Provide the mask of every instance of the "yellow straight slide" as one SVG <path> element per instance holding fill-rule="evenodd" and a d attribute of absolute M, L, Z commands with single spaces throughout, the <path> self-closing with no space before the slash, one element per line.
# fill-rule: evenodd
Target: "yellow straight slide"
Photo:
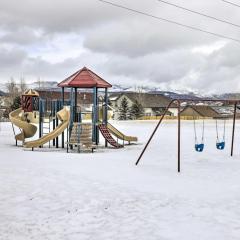
<path fill-rule="evenodd" d="M 24 147 L 29 148 L 33 148 L 41 146 L 50 141 L 54 139 L 60 135 L 68 126 L 70 119 L 70 112 L 68 108 L 66 107 L 63 108 L 63 109 L 58 112 L 57 113 L 57 117 L 61 122 L 61 124 L 57 126 L 54 130 L 41 138 L 33 141 L 26 142 L 24 145 Z"/>
<path fill-rule="evenodd" d="M 37 130 L 37 127 L 34 125 L 23 120 L 22 121 L 22 117 L 19 115 L 22 113 L 22 109 L 20 107 L 19 109 L 12 111 L 9 115 L 10 121 L 16 126 L 20 128 L 21 131 L 22 132 L 16 135 L 15 134 L 15 139 L 21 141 L 25 142 L 25 138 L 30 138 L 34 136 Z"/>
<path fill-rule="evenodd" d="M 138 138 L 133 136 L 128 136 L 124 134 L 117 129 L 112 125 L 109 123 L 108 122 L 107 127 L 111 134 L 112 134 L 119 139 L 124 140 L 122 141 L 126 141 L 130 143 L 131 142 L 137 142 L 138 140 Z"/>

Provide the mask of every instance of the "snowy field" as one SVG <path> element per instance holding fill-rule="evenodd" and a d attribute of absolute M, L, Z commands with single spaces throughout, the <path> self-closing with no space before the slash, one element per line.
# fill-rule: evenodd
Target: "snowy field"
<path fill-rule="evenodd" d="M 94 154 L 88 153 L 68 153 L 61 149 L 38 149 L 34 152 L 13 146 L 15 143 L 10 123 L 1 123 L 0 143 L 0 240 L 7 240 L 136 240 L 229 240 L 240 239 L 240 144 L 239 123 L 236 130 L 235 155 L 232 159 L 230 156 L 231 122 L 227 123 L 226 150 L 220 151 L 215 148 L 216 135 L 214 122 L 209 120 L 206 124 L 206 147 L 203 153 L 194 152 L 193 122 L 189 121 L 183 122 L 182 131 L 182 172 L 177 174 L 177 134 L 176 121 L 165 122 L 159 129 L 150 146 L 139 165 L 135 167 L 135 162 L 155 125 L 156 121 L 142 122 L 131 122 L 114 122 L 113 124 L 125 133 L 139 137 L 139 144 L 127 146 L 123 149 L 108 149 L 100 148 Z"/>

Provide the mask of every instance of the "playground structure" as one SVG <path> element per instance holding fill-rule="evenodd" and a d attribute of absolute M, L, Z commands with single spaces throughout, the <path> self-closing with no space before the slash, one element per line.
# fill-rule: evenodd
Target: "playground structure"
<path fill-rule="evenodd" d="M 89 69 L 84 67 L 67 78 L 58 84 L 62 91 L 62 98 L 49 101 L 49 99 L 40 98 L 38 92 L 31 90 L 26 91 L 22 96 L 22 108 L 16 110 L 10 113 L 10 121 L 11 119 L 16 142 L 16 146 L 18 141 L 22 141 L 24 147 L 33 149 L 38 147 L 42 148 L 44 144 L 49 143 L 49 147 L 51 146 L 50 142 L 52 141 L 52 146 L 59 147 L 59 139 L 61 139 L 61 146 L 63 149 L 67 145 L 67 152 L 77 146 L 78 153 L 81 150 L 89 150 L 93 151 L 99 144 L 99 131 L 101 132 L 105 140 L 105 148 L 109 144 L 115 148 L 123 147 L 125 141 L 129 143 L 138 141 L 136 137 L 130 137 L 125 135 L 108 123 L 108 88 L 113 86 L 107 82 Z M 93 102 L 91 116 L 90 120 L 84 121 L 84 113 L 78 101 L 78 89 L 86 89 L 89 91 L 92 89 Z M 99 105 L 99 93 L 101 89 L 103 89 L 104 95 L 101 108 Z M 37 139 L 30 141 L 26 141 L 27 138 L 32 138 L 38 130 L 39 135 Z M 66 89 L 70 90 L 69 99 L 65 99 L 65 91 Z M 18 127 L 20 130 L 20 134 L 16 134 L 14 126 Z M 118 139 L 123 140 L 123 145 L 118 144 Z M 116 141 L 112 136 L 112 133 L 117 139 Z M 37 129 L 36 124 L 38 124 L 38 129 Z"/>
<path fill-rule="evenodd" d="M 173 99 L 168 105 L 165 110 L 163 114 L 157 124 L 155 128 L 147 142 L 138 158 L 135 164 L 138 165 L 143 156 L 151 141 L 157 131 L 163 120 L 168 110 L 174 102 L 175 104 L 176 102 L 178 111 L 177 124 L 177 171 L 180 172 L 181 170 L 181 104 L 182 102 L 187 103 L 185 102 L 192 104 L 192 103 L 207 102 L 219 102 L 223 104 L 228 105 L 234 106 L 233 116 L 232 133 L 231 150 L 231 154 L 229 155 L 233 156 L 234 150 L 235 128 L 236 123 L 236 119 L 237 105 L 239 105 L 240 104 L 240 100 L 236 100 L 214 99 L 201 99 L 197 100 L 193 99 Z M 202 135 L 201 142 L 198 142 L 198 140 L 196 136 L 196 124 L 194 119 L 195 142 L 195 150 L 198 152 L 202 152 L 204 148 L 204 119 L 203 122 Z M 224 122 L 224 128 L 223 135 L 222 139 L 220 139 L 218 129 L 218 123 L 216 119 L 216 127 L 217 137 L 216 146 L 218 150 L 223 150 L 225 146 L 225 119 Z"/>
<path fill-rule="evenodd" d="M 11 112 L 9 115 L 10 120 L 12 123 L 14 133 L 16 142 L 16 146 L 17 145 L 17 141 L 21 141 L 24 143 L 26 138 L 30 138 L 34 136 L 37 131 L 37 127 L 33 124 L 31 123 L 37 123 L 37 116 L 36 111 L 38 111 L 38 104 L 39 96 L 38 92 L 35 91 L 31 89 L 25 92 L 22 96 L 21 103 L 22 101 L 22 108 L 20 108 L 16 110 Z M 18 134 L 15 133 L 15 130 L 13 125 L 17 126 L 20 130 L 20 133 Z"/>
<path fill-rule="evenodd" d="M 22 141 L 25 148 L 32 148 L 43 147 L 44 144 L 49 143 L 49 147 L 51 146 L 50 141 L 57 149 L 59 146 L 59 138 L 61 135 L 62 148 L 67 147 L 67 152 L 77 146 L 78 152 L 85 149 L 92 151 L 98 147 L 99 143 L 99 133 L 101 133 L 105 141 L 105 147 L 109 145 L 117 149 L 124 147 L 126 142 L 130 144 L 138 141 L 137 137 L 129 136 L 124 134 L 113 126 L 108 121 L 108 90 L 112 85 L 107 82 L 90 70 L 84 67 L 61 82 L 57 86 L 61 88 L 62 98 L 49 101 L 50 100 L 40 98 L 38 93 L 33 90 L 29 90 L 24 93 L 22 97 L 22 108 L 12 111 L 9 116 L 12 124 L 16 142 Z M 189 103 L 190 106 L 194 104 L 206 102 L 217 102 L 229 106 L 234 106 L 233 117 L 231 152 L 231 156 L 233 156 L 234 146 L 235 128 L 237 105 L 240 105 L 240 100 L 210 99 L 173 99 L 166 108 L 153 132 L 147 142 L 136 163 L 138 165 L 147 148 L 172 104 L 176 102 L 178 126 L 177 134 L 178 138 L 177 145 L 177 158 L 178 172 L 180 172 L 181 160 L 181 103 Z M 84 122 L 84 113 L 81 109 L 81 104 L 78 103 L 78 89 L 83 89 L 92 90 L 93 100 L 91 116 L 90 120 Z M 226 122 L 223 117 L 223 135 L 220 137 L 218 119 L 216 119 L 216 134 L 217 132 L 216 147 L 219 150 L 224 150 L 225 146 L 225 126 Z M 204 151 L 204 118 L 202 124 L 202 135 L 200 141 L 198 141 L 195 118 L 194 119 L 195 149 L 198 153 Z M 104 95 L 101 108 L 99 105 L 99 95 L 100 89 L 103 89 Z M 39 133 L 39 138 L 32 141 L 26 141 L 26 139 L 31 138 L 36 135 L 37 129 Z M 65 99 L 65 88 L 70 89 L 69 99 Z M 15 132 L 14 125 L 20 129 L 20 134 Z M 38 122 L 39 128 L 35 127 Z M 118 143 L 120 139 L 123 143 Z"/>
<path fill-rule="evenodd" d="M 27 148 L 32 148 L 32 149 L 36 147 L 42 146 L 46 143 L 50 142 L 52 140 L 56 139 L 59 135 L 63 133 L 64 131 L 68 126 L 70 119 L 70 113 L 69 109 L 66 108 L 68 107 L 64 107 L 63 109 L 58 112 L 57 113 L 56 115 L 57 119 L 61 121 L 61 124 L 60 124 L 52 131 L 48 134 L 47 134 L 36 140 L 31 141 L 24 143 L 24 145 L 23 146 Z"/>
<path fill-rule="evenodd" d="M 14 128 L 13 128 L 15 136 L 16 144 L 17 146 L 17 141 L 20 141 L 25 142 L 26 137 L 27 138 L 30 138 L 34 136 L 37 131 L 37 127 L 36 126 L 32 124 L 27 122 L 28 121 L 23 120 L 23 116 L 21 116 L 22 110 L 21 108 L 18 109 L 10 113 L 9 116 L 11 122 L 20 129 L 21 129 L 21 132 L 19 134 L 15 134 L 15 132 Z"/>

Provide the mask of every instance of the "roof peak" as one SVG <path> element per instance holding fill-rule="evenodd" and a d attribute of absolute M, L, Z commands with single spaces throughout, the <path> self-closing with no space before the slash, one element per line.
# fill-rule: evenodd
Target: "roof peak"
<path fill-rule="evenodd" d="M 98 75 L 91 70 L 85 66 L 84 67 L 73 74 L 58 84 L 59 87 L 67 87 L 86 88 L 91 88 L 95 87 L 102 88 L 108 88 L 113 86 L 110 84 Z"/>

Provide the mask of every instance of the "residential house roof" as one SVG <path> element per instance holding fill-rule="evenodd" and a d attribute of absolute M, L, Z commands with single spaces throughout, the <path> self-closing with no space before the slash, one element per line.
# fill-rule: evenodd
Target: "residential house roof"
<path fill-rule="evenodd" d="M 216 111 L 210 106 L 206 105 L 195 105 L 193 106 L 186 106 L 181 112 L 181 116 L 185 116 L 206 117 L 216 118 L 221 117 L 221 114 L 220 114 Z"/>
<path fill-rule="evenodd" d="M 156 108 L 167 107 L 168 105 L 172 100 L 172 99 L 163 95 L 159 94 L 143 93 L 129 92 L 126 92 L 122 93 L 116 93 L 112 94 L 109 96 L 109 100 L 115 101 L 121 97 L 121 96 L 125 96 L 127 97 L 133 102 L 137 100 L 138 102 L 142 104 L 143 108 Z M 171 106 L 171 107 L 175 107 L 177 106 L 174 102 Z"/>

